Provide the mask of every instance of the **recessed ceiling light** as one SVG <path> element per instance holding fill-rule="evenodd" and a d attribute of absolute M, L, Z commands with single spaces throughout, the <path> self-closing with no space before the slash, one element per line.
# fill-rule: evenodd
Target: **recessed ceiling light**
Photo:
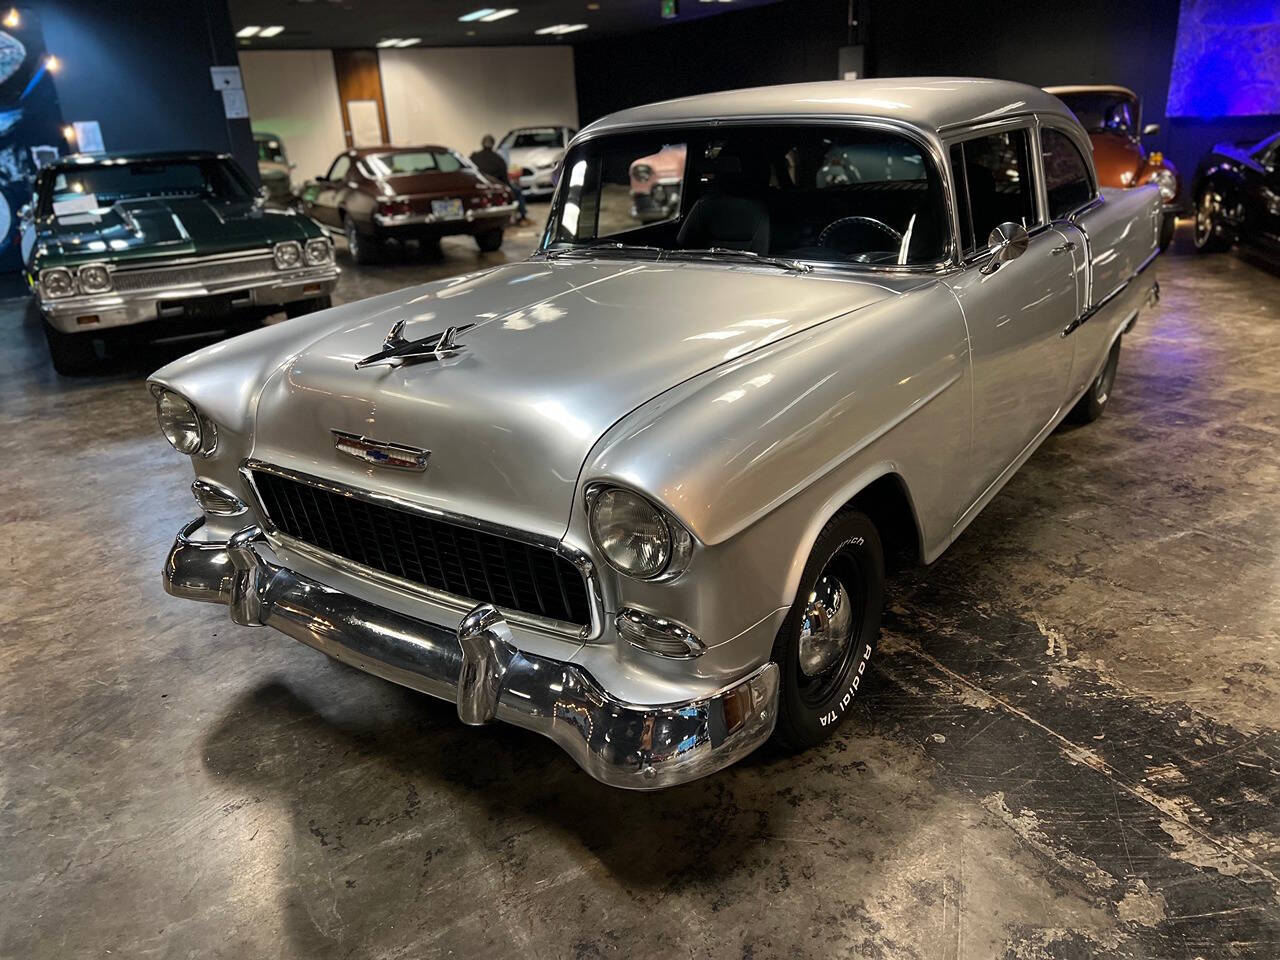
<path fill-rule="evenodd" d="M 588 24 L 557 24 L 536 30 L 534 34 L 541 35 L 561 35 L 587 29 Z"/>
<path fill-rule="evenodd" d="M 237 31 L 236 36 L 240 38 L 248 38 L 256 35 L 260 32 L 261 27 L 254 25 L 246 26 Z"/>
<path fill-rule="evenodd" d="M 492 22 L 497 21 L 518 13 L 518 8 L 506 8 L 493 11 L 487 15 L 480 18 L 481 22 Z"/>
<path fill-rule="evenodd" d="M 495 8 L 482 8 L 463 15 L 457 19 L 461 22 L 469 22 L 481 19 L 495 12 Z"/>
<path fill-rule="evenodd" d="M 401 48 L 410 47 L 421 43 L 421 38 L 408 38 L 401 40 L 395 44 L 396 47 Z"/>
<path fill-rule="evenodd" d="M 285 28 L 279 24 L 265 27 L 260 31 L 259 36 L 263 38 L 270 38 L 284 32 Z"/>
<path fill-rule="evenodd" d="M 401 42 L 401 38 L 387 38 L 377 42 L 376 47 L 381 48 L 385 48 L 397 46 Z"/>

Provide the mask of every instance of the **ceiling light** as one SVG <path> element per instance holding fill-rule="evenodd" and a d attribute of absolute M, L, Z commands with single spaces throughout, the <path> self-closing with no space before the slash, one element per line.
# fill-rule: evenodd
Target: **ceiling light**
<path fill-rule="evenodd" d="M 12 8 L 2 22 L 7 29 L 15 29 L 19 27 L 21 22 L 19 14 L 16 8 Z"/>
<path fill-rule="evenodd" d="M 471 22 L 486 17 L 495 12 L 495 8 L 482 8 L 465 14 L 457 19 L 461 22 Z"/>
<path fill-rule="evenodd" d="M 283 32 L 285 28 L 279 24 L 265 27 L 260 31 L 259 36 L 263 38 L 268 38 L 273 37 Z"/>
<path fill-rule="evenodd" d="M 506 8 L 493 11 L 487 15 L 479 18 L 482 22 L 492 22 L 497 21 L 518 13 L 518 8 Z"/>
<path fill-rule="evenodd" d="M 559 24 L 535 30 L 535 34 L 540 35 L 561 35 L 587 29 L 588 24 Z"/>
<path fill-rule="evenodd" d="M 246 38 L 255 36 L 260 32 L 261 27 L 254 25 L 246 26 L 237 31 L 236 36 L 239 38 Z"/>
<path fill-rule="evenodd" d="M 387 48 L 396 46 L 402 42 L 401 38 L 387 38 L 389 39 L 384 39 L 377 42 L 376 47 L 381 48 Z"/>
<path fill-rule="evenodd" d="M 46 56 L 45 61 L 45 68 L 51 73 L 56 73 L 61 69 L 61 64 L 58 58 L 51 54 Z"/>
<path fill-rule="evenodd" d="M 401 48 L 410 47 L 421 43 L 421 38 L 408 38 L 399 41 L 395 45 L 396 47 Z"/>

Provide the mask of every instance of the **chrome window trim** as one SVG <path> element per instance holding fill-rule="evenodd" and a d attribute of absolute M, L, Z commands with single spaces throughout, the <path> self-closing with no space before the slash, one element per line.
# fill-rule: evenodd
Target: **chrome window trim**
<path fill-rule="evenodd" d="M 1085 161 L 1086 171 L 1089 177 L 1092 196 L 1086 203 L 1065 215 L 1050 221 L 1074 223 L 1078 216 L 1102 204 L 1105 199 L 1101 194 L 1097 179 L 1096 169 L 1088 158 L 1092 155 L 1091 144 L 1089 151 L 1084 150 L 1073 130 L 1065 124 L 1037 115 L 1036 122 L 1037 165 L 1041 172 L 1042 189 L 1044 196 L 1046 216 L 1048 212 L 1047 181 L 1043 174 L 1043 148 L 1040 141 L 1040 134 L 1043 129 L 1050 129 L 1067 137 L 1076 147 Z"/>
<path fill-rule="evenodd" d="M 932 162 L 938 175 L 946 209 L 944 216 L 951 225 L 943 257 L 930 263 L 905 265 L 842 264 L 825 261 L 799 261 L 843 272 L 941 273 L 960 265 L 955 199 L 952 194 L 944 150 L 938 151 L 938 143 L 925 128 L 907 122 L 884 118 L 873 118 L 846 114 L 780 115 L 762 114 L 742 117 L 726 118 L 705 117 L 658 123 L 647 121 L 623 124 L 584 136 L 580 132 L 566 148 L 566 153 L 576 146 L 608 136 L 671 129 L 740 126 L 848 126 L 892 132 L 904 136 L 920 147 Z M 561 201 L 561 189 L 558 185 L 551 201 L 550 211 L 541 242 L 534 256 L 547 252 Z M 566 183 L 568 178 L 562 177 L 561 184 Z"/>
<path fill-rule="evenodd" d="M 584 642 L 600 638 L 604 627 L 603 598 L 593 562 L 587 554 L 561 541 L 481 519 L 423 506 L 404 499 L 281 467 L 253 458 L 242 461 L 240 473 L 267 539 L 346 573 L 424 598 L 465 614 L 482 601 L 443 591 L 388 574 L 292 537 L 280 530 L 269 515 L 253 477 L 253 471 L 261 471 L 337 494 L 447 522 L 552 551 L 573 563 L 582 575 L 586 584 L 591 623 L 587 626 L 561 621 L 503 607 L 497 607 L 510 622 L 556 636 Z"/>
<path fill-rule="evenodd" d="M 1032 180 L 1032 192 L 1037 221 L 1028 231 L 1028 236 L 1033 238 L 1050 227 L 1046 205 L 1042 205 L 1042 177 L 1038 154 L 1039 144 L 1035 113 L 1021 113 L 978 124 L 957 124 L 939 129 L 939 135 L 946 159 L 947 187 L 949 191 L 955 190 L 955 174 L 950 161 L 950 151 L 953 146 L 996 133 L 1020 129 L 1026 130 L 1028 137 L 1028 158 Z M 977 249 L 968 256 L 958 255 L 958 265 L 965 270 L 993 255 L 988 245 Z M 961 236 L 958 205 L 953 203 L 953 230 L 957 245 L 955 250 L 960 251 L 959 240 Z"/>

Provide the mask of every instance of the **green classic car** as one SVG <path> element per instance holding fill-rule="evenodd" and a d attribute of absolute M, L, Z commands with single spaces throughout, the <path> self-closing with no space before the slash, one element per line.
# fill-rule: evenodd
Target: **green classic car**
<path fill-rule="evenodd" d="M 82 372 L 96 361 L 95 340 L 140 333 L 151 339 L 163 339 L 211 329 L 240 329 L 282 309 L 290 318 L 327 307 L 337 278 L 332 242 L 318 222 L 291 211 L 266 209 L 248 178 L 229 156 L 203 152 L 134 155 L 68 156 L 47 165 L 38 175 L 31 208 L 23 211 L 27 276 L 42 313 L 54 367 L 61 373 Z"/>

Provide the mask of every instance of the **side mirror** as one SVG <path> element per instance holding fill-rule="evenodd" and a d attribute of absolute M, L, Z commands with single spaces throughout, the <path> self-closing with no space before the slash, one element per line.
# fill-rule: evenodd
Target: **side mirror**
<path fill-rule="evenodd" d="M 992 274 L 1000 265 L 1018 258 L 1027 250 L 1029 243 L 1028 231 L 1020 224 L 1010 221 L 996 226 L 989 235 L 988 244 L 992 254 L 991 259 L 979 271 L 984 275 Z"/>
<path fill-rule="evenodd" d="M 1154 136 L 1160 132 L 1160 124 L 1156 123 L 1147 123 L 1142 129 L 1142 136 Z"/>

